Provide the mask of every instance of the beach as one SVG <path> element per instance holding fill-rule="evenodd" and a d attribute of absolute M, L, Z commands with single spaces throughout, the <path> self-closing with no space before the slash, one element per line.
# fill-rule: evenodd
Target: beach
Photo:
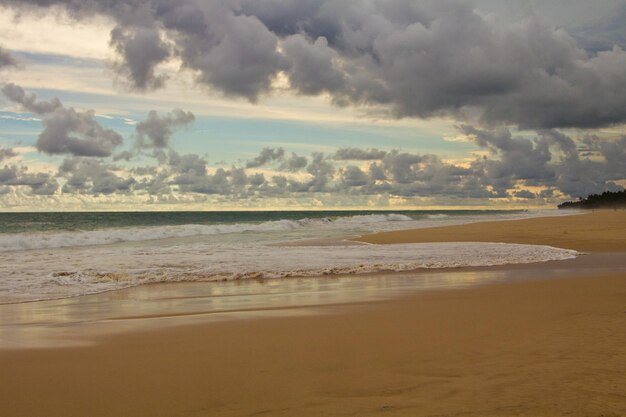
<path fill-rule="evenodd" d="M 341 302 L 315 306 L 310 314 L 251 315 L 227 320 L 205 320 L 196 316 L 174 318 L 168 313 L 142 318 L 151 324 L 121 331 L 88 332 L 89 324 L 78 327 L 76 338 L 90 343 L 73 346 L 0 349 L 0 416 L 270 416 L 367 415 L 446 416 L 626 416 L 626 276 L 624 264 L 626 214 L 622 211 L 605 211 L 579 215 L 480 223 L 407 231 L 387 232 L 358 238 L 365 243 L 386 243 L 478 241 L 549 245 L 589 253 L 576 259 L 535 264 L 492 267 L 508 278 L 462 289 L 409 292 L 380 300 Z M 487 274 L 489 266 L 475 269 L 463 268 L 458 274 Z M 75 308 L 89 310 L 89 303 L 78 300 Z"/>
<path fill-rule="evenodd" d="M 626 417 L 626 0 L 571 1 L 471 0 L 0 0 L 0 417 L 365 417 L 381 415 L 420 417 Z"/>
<path fill-rule="evenodd" d="M 512 222 L 477 222 L 450 228 L 435 227 L 421 230 L 407 230 L 379 233 L 362 237 L 354 240 L 370 243 L 380 244 L 399 243 L 439 242 L 493 242 L 527 244 L 547 245 L 586 252 L 605 252 L 626 251 L 626 210 L 600 210 L 595 212 L 563 217 L 544 217 L 524 219 Z"/>

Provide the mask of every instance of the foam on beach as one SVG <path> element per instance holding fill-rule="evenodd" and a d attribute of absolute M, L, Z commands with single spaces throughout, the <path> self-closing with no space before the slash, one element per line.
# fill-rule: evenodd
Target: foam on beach
<path fill-rule="evenodd" d="M 576 257 L 577 252 L 545 246 L 489 243 L 456 243 L 377 245 L 282 247 L 262 245 L 218 245 L 197 242 L 188 244 L 174 244 L 149 248 L 139 245 L 115 245 L 49 250 L 38 250 L 0 254 L 0 262 L 5 265 L 6 277 L 0 284 L 0 303 L 27 301 L 69 297 L 113 290 L 150 283 L 215 281 L 257 279 L 270 279 L 417 270 L 423 269 L 485 266 L 569 259 Z"/>
<path fill-rule="evenodd" d="M 78 231 L 39 231 L 0 235 L 0 303 L 5 303 L 62 298 L 102 292 L 150 283 L 267 279 L 369 273 L 441 268 L 484 266 L 568 259 L 576 256 L 576 252 L 544 246 L 485 243 L 465 243 L 411 244 L 380 246 L 343 242 L 341 238 L 375 232 L 460 224 L 479 221 L 515 219 L 537 216 L 546 213 L 525 212 L 512 214 L 422 215 L 418 218 L 391 213 L 276 220 L 252 223 L 191 224 L 152 226 L 115 227 Z"/>

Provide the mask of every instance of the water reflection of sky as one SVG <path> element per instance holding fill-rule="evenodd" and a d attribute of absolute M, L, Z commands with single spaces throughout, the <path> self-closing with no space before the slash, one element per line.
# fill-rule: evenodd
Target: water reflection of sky
<path fill-rule="evenodd" d="M 512 267 L 397 273 L 336 277 L 275 279 L 259 281 L 250 280 L 209 283 L 173 283 L 148 285 L 82 297 L 28 303 L 0 305 L 0 349 L 81 345 L 92 343 L 99 337 L 126 331 L 155 329 L 167 326 L 229 320 L 333 313 L 338 309 L 363 307 L 363 303 L 394 298 L 431 290 L 458 289 L 506 280 L 567 277 L 612 271 L 626 271 L 626 261 L 621 254 L 607 254 L 587 255 L 568 261 L 524 265 Z"/>
<path fill-rule="evenodd" d="M 505 274 L 492 272 L 451 271 L 453 272 L 399 273 L 365 276 L 283 279 L 257 281 L 249 280 L 237 282 L 165 284 L 149 285 L 76 298 L 28 303 L 0 305 L 0 348 L 61 346 L 87 343 L 93 336 L 135 329 L 161 327 L 168 325 L 248 318 L 293 315 L 322 314 L 333 311 L 328 306 L 368 302 L 392 298 L 425 290 L 459 288 L 503 278 Z"/>

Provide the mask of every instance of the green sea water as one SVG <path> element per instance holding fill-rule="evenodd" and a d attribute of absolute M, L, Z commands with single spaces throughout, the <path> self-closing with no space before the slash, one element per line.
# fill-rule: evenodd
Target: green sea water
<path fill-rule="evenodd" d="M 258 223 L 281 220 L 326 219 L 332 220 L 343 217 L 386 215 L 394 214 L 409 217 L 416 220 L 441 216 L 486 216 L 509 213 L 519 213 L 523 211 L 473 210 L 374 210 L 370 211 L 357 210 L 353 211 L 186 211 L 164 212 L 44 212 L 22 213 L 0 213 L 0 234 L 13 234 L 37 232 L 70 231 L 88 231 L 112 228 L 164 226 L 195 224 L 204 225 L 250 223 Z"/>

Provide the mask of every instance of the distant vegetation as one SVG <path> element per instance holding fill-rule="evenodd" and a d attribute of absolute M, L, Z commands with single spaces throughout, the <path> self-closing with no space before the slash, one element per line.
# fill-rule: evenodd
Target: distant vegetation
<path fill-rule="evenodd" d="M 560 209 L 576 208 L 585 209 L 616 208 L 626 208 L 626 190 L 618 192 L 605 192 L 601 194 L 595 194 L 591 195 L 586 198 L 582 198 L 577 201 L 573 201 L 565 202 L 557 206 Z"/>

